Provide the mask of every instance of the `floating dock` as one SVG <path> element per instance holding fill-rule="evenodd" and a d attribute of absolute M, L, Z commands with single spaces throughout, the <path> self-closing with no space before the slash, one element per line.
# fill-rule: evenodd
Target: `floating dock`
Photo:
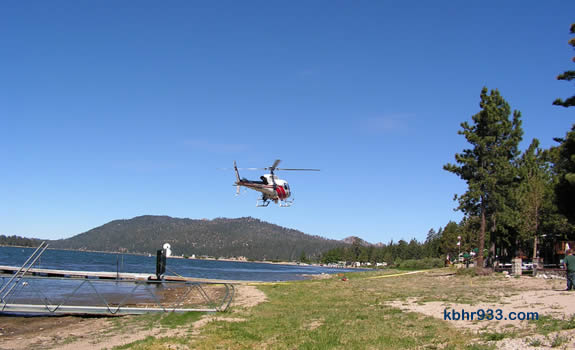
<path fill-rule="evenodd" d="M 161 280 L 157 280 L 155 275 L 139 273 L 124 273 L 58 270 L 44 269 L 29 269 L 26 276 L 18 276 L 18 268 L 10 266 L 0 266 L 0 289 L 0 313 L 35 314 L 94 314 L 117 315 L 176 312 L 216 312 L 225 311 L 230 305 L 234 295 L 235 288 L 233 284 L 221 281 L 213 282 L 188 280 L 184 277 L 172 276 L 164 276 Z"/>
<path fill-rule="evenodd" d="M 84 271 L 31 268 L 27 271 L 27 275 L 47 277 L 70 278 L 78 278 L 110 280 L 123 280 L 146 281 L 157 281 L 156 274 L 142 273 L 112 272 L 98 271 Z M 170 275 L 162 275 L 162 281 L 185 282 L 197 282 L 242 284 L 249 283 L 255 283 L 261 281 L 247 280 L 227 280 L 189 277 Z M 11 275 L 16 273 L 19 269 L 19 267 L 9 266 L 4 266 L 0 265 L 0 275 L 3 274 Z"/>
<path fill-rule="evenodd" d="M 86 278 L 109 279 L 121 279 L 145 281 L 146 280 L 156 280 L 156 275 L 152 274 L 138 273 L 112 272 L 85 271 L 63 270 L 35 268 L 30 268 L 26 273 L 30 275 L 52 277 Z M 9 274 L 15 274 L 19 269 L 19 267 L 9 266 L 0 266 L 0 273 Z M 171 276 L 166 276 L 162 279 L 172 281 L 189 281 L 185 277 Z"/>
<path fill-rule="evenodd" d="M 207 312 L 225 311 L 231 303 L 235 290 L 234 285 L 225 281 L 210 282 L 178 276 L 165 275 L 165 255 L 158 253 L 156 274 L 116 272 L 61 270 L 34 268 L 38 260 L 49 246 L 43 241 L 21 267 L 7 266 L 0 266 L 0 313 L 22 313 L 71 314 L 102 314 L 115 315 L 166 312 L 188 312 L 192 311 Z"/>

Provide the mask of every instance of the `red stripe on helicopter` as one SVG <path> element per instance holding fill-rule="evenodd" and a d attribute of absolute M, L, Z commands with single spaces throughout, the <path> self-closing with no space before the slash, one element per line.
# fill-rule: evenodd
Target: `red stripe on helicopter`
<path fill-rule="evenodd" d="M 253 188 L 268 188 L 272 189 L 274 187 L 271 185 L 264 185 L 255 183 L 245 182 L 240 182 L 239 185 L 242 186 Z"/>
<path fill-rule="evenodd" d="M 284 200 L 286 197 L 286 193 L 283 187 L 281 186 L 277 186 L 276 189 L 276 191 L 280 200 Z"/>

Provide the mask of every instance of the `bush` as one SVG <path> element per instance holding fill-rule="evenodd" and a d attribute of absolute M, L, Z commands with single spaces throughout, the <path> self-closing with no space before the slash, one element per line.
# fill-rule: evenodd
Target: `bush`
<path fill-rule="evenodd" d="M 424 269 L 439 268 L 444 266 L 443 259 L 439 258 L 426 258 L 422 259 L 411 259 L 405 260 L 397 259 L 394 263 L 397 268 L 408 269 Z"/>

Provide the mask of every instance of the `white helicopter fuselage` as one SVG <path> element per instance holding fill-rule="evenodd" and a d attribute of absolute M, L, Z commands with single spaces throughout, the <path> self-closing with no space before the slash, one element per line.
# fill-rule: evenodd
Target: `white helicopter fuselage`
<path fill-rule="evenodd" d="M 275 175 L 269 174 L 265 174 L 260 177 L 261 181 L 252 181 L 245 179 L 241 179 L 235 183 L 238 186 L 243 186 L 257 191 L 263 194 L 268 199 L 275 201 L 280 200 L 285 200 L 291 196 L 291 191 L 288 182 L 279 178 Z"/>
<path fill-rule="evenodd" d="M 290 187 L 287 181 L 281 179 L 274 175 L 274 170 L 299 171 L 319 171 L 319 169 L 308 169 L 278 168 L 277 166 L 280 162 L 279 158 L 271 166 L 263 169 L 257 168 L 247 168 L 250 170 L 269 170 L 270 174 L 265 174 L 261 176 L 259 181 L 254 181 L 244 178 L 240 178 L 236 162 L 234 160 L 234 167 L 236 178 L 235 186 L 237 186 L 237 190 L 236 194 L 240 194 L 240 187 L 245 187 L 260 192 L 262 195 L 255 206 L 267 206 L 271 200 L 283 207 L 289 207 L 293 202 L 293 197 L 291 200 L 287 200 L 292 194 Z"/>

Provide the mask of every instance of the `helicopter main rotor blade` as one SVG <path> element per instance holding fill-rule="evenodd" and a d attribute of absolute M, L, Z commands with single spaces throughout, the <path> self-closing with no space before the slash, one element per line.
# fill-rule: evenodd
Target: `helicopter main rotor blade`
<path fill-rule="evenodd" d="M 276 168 L 276 170 L 289 171 L 320 171 L 320 169 L 316 169 L 298 168 Z"/>
<path fill-rule="evenodd" d="M 277 165 L 282 161 L 278 159 L 277 160 L 276 159 L 271 167 L 264 168 L 264 170 L 268 170 L 272 172 L 272 174 L 274 170 L 276 170 Z"/>
<path fill-rule="evenodd" d="M 249 171 L 260 170 L 269 171 L 273 174 L 275 170 L 296 171 L 320 171 L 320 169 L 300 168 L 279 168 L 277 167 L 281 161 L 280 159 L 276 159 L 272 165 L 273 166 L 262 168 L 254 168 L 256 167 L 248 168 L 236 168 L 239 170 L 251 170 Z M 221 170 L 230 170 L 230 168 L 218 168 Z"/>
<path fill-rule="evenodd" d="M 236 168 L 239 170 L 268 170 L 268 168 Z M 218 168 L 218 170 L 234 170 L 234 168 Z"/>
<path fill-rule="evenodd" d="M 276 159 L 278 160 L 275 160 L 271 168 L 274 169 L 276 169 L 277 165 L 282 161 L 280 159 Z"/>

